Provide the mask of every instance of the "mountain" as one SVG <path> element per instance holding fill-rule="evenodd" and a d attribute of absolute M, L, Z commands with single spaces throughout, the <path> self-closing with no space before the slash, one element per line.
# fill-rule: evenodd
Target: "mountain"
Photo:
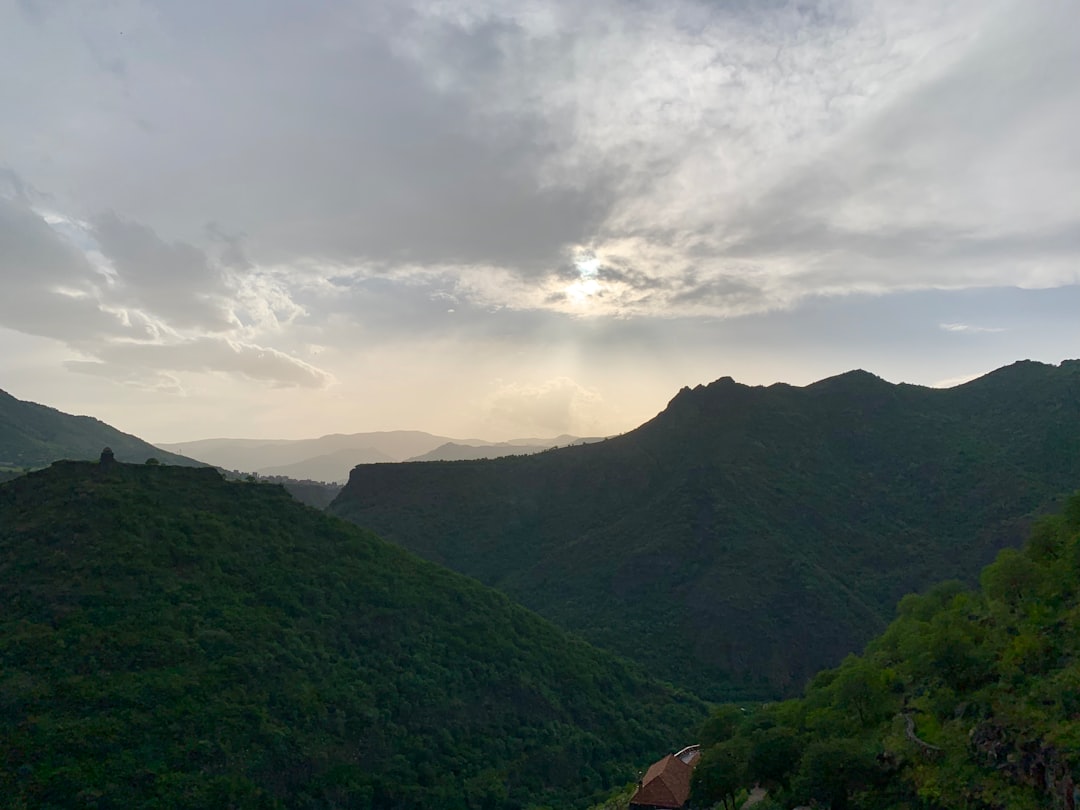
<path fill-rule="evenodd" d="M 603 440 L 599 438 L 581 438 L 563 435 L 552 439 L 522 439 L 496 443 L 474 444 L 465 444 L 449 442 L 427 453 L 407 459 L 407 461 L 449 461 L 499 458 L 514 455 L 529 455 L 551 449 L 555 447 L 589 443 Z"/>
<path fill-rule="evenodd" d="M 741 786 L 766 785 L 775 807 L 812 806 L 892 810 L 968 808 L 975 810 L 1028 810 L 1075 807 L 1080 779 L 1080 663 L 1080 492 L 1067 503 L 1062 514 L 1040 520 L 1022 551 L 1007 548 L 981 573 L 979 590 L 968 590 L 958 583 L 942 583 L 924 594 L 904 597 L 894 622 L 858 656 L 849 656 L 838 668 L 818 674 L 801 699 L 755 708 L 720 707 L 701 730 L 704 751 L 692 778 L 695 807 L 730 801 Z"/>
<path fill-rule="evenodd" d="M 548 448 L 601 441 L 604 437 L 579 437 L 568 434 L 562 434 L 552 438 L 528 437 L 508 440 L 497 444 L 532 446 Z M 468 440 L 473 443 L 476 440 Z"/>
<path fill-rule="evenodd" d="M 289 476 L 323 481 L 308 474 L 301 466 L 303 462 L 332 455 L 338 458 L 347 458 L 349 451 L 355 452 L 358 460 L 376 452 L 388 460 L 398 461 L 427 452 L 452 439 L 415 430 L 347 434 L 330 434 L 315 439 L 287 440 L 233 439 L 228 438 L 208 439 L 187 442 L 158 444 L 161 448 L 174 452 L 189 453 L 225 469 L 272 474 L 271 470 L 293 465 L 297 465 Z M 358 463 L 365 463 L 359 460 L 349 464 L 348 469 Z"/>
<path fill-rule="evenodd" d="M 259 482 L 279 484 L 294 498 L 298 501 L 314 508 L 325 510 L 341 490 L 341 485 L 336 483 L 326 483 L 309 480 L 298 480 L 282 476 L 258 477 Z"/>
<path fill-rule="evenodd" d="M 547 450 L 548 446 L 523 445 L 500 443 L 478 446 L 448 442 L 429 452 L 406 460 L 411 462 L 469 460 L 492 458 L 498 458 L 513 455 L 527 455 Z"/>
<path fill-rule="evenodd" d="M 0 486 L 0 793 L 10 807 L 495 808 L 584 806 L 597 792 L 633 779 L 634 765 L 678 745 L 704 716 L 704 705 L 577 639 L 479 583 L 422 560 L 356 527 L 294 502 L 279 486 L 224 480 L 215 469 L 60 462 Z"/>
<path fill-rule="evenodd" d="M 410 460 L 442 460 L 454 458 L 481 458 L 537 452 L 551 447 L 596 440 L 563 435 L 552 439 L 529 438 L 497 443 L 476 439 L 457 440 L 420 431 L 388 431 L 350 434 L 331 434 L 314 439 L 292 440 L 210 439 L 181 443 L 164 443 L 157 446 L 168 451 L 190 453 L 224 469 L 319 481 L 345 481 L 355 465 Z M 474 448 L 493 448 L 487 451 Z"/>
<path fill-rule="evenodd" d="M 43 405 L 18 399 L 0 390 L 0 468 L 32 468 L 45 466 L 59 459 L 89 460 L 98 458 L 103 448 L 110 447 L 118 460 L 139 463 L 153 458 L 170 465 L 198 466 L 201 462 L 160 449 L 132 435 L 126 434 L 92 417 L 70 415 Z"/>
<path fill-rule="evenodd" d="M 345 482 L 352 468 L 358 464 L 383 463 L 397 460 L 374 448 L 344 448 L 335 451 L 288 464 L 261 468 L 257 471 L 262 475 L 278 476 L 319 481 Z"/>
<path fill-rule="evenodd" d="M 662 413 L 635 431 L 600 442 L 529 456 L 489 460 L 357 467 L 330 510 L 418 553 L 495 586 L 559 624 L 645 665 L 652 671 L 710 697 L 769 697 L 796 693 L 818 669 L 834 665 L 885 627 L 897 598 L 943 578 L 969 578 L 1003 546 L 1019 543 L 1027 516 L 1049 507 L 1080 478 L 1080 361 L 1055 366 L 1021 362 L 951 390 L 892 384 L 861 370 L 805 386 L 743 386 L 728 378 L 679 392 Z"/>

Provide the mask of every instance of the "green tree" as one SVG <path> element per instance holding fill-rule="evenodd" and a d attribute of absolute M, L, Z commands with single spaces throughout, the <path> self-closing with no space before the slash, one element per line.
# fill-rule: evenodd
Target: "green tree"
<path fill-rule="evenodd" d="M 785 789 L 789 786 L 791 776 L 799 760 L 801 749 L 800 743 L 794 731 L 787 728 L 777 727 L 760 732 L 752 744 L 747 763 L 747 784 L 758 783 L 769 787 L 778 786 Z"/>
<path fill-rule="evenodd" d="M 703 748 L 708 748 L 716 744 L 732 738 L 745 721 L 745 709 L 731 704 L 725 704 L 717 707 L 703 725 L 699 734 L 699 742 Z"/>
<path fill-rule="evenodd" d="M 986 596 L 1014 607 L 1024 598 L 1031 595 L 1037 586 L 1040 573 L 1038 567 L 1030 557 L 1015 549 L 1007 548 L 999 553 L 994 563 L 984 569 L 980 578 L 980 582 Z"/>
<path fill-rule="evenodd" d="M 801 761 L 798 774 L 793 783 L 793 792 L 802 801 L 812 800 L 826 804 L 833 810 L 847 810 L 852 792 L 869 784 L 875 775 L 876 763 L 872 754 L 858 742 L 850 739 L 825 739 L 815 741 L 809 745 Z"/>
<path fill-rule="evenodd" d="M 747 783 L 747 750 L 742 740 L 730 739 L 712 746 L 705 751 L 693 772 L 691 796 L 693 805 L 707 807 L 720 802 L 727 808 L 734 810 L 735 796 Z"/>
<path fill-rule="evenodd" d="M 835 703 L 851 712 L 861 728 L 867 727 L 894 713 L 896 708 L 888 687 L 888 674 L 867 659 L 849 655 L 842 663 L 831 686 Z"/>

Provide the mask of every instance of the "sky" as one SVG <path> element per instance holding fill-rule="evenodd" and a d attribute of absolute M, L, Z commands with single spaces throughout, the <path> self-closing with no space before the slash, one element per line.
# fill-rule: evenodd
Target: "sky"
<path fill-rule="evenodd" d="M 1080 356 L 1080 61 L 1075 0 L 593 0 L 444 0 L 377 2 L 254 0 L 0 0 L 0 389 L 161 442 L 221 436 L 283 438 L 406 428 L 484 439 L 622 433 L 658 413 L 680 388 L 728 376 L 749 384 L 802 384 L 859 367 L 895 382 L 950 386 L 1021 358 L 1055 362 Z"/>

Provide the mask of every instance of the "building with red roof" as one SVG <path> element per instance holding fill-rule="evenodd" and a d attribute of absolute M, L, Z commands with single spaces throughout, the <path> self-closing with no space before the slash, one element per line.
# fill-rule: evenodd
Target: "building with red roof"
<path fill-rule="evenodd" d="M 689 805 L 691 775 L 699 757 L 700 751 L 698 746 L 694 745 L 686 748 L 676 754 L 670 754 L 651 765 L 638 784 L 636 791 L 630 802 L 629 807 L 635 810 L 679 810 Z"/>

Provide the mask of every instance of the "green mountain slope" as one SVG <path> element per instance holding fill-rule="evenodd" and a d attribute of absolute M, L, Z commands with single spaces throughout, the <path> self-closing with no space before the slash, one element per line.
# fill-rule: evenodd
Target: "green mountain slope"
<path fill-rule="evenodd" d="M 1023 516 L 1044 508 L 1080 478 L 1080 361 L 1055 367 L 1025 361 L 957 388 L 942 390 L 890 384 L 865 372 L 853 372 L 808 386 L 746 387 L 727 378 L 678 394 L 661 414 L 635 431 L 598 443 L 525 457 L 469 462 L 359 466 L 330 510 L 432 559 L 477 577 L 588 639 L 640 661 L 655 672 L 714 697 L 793 694 L 819 669 L 833 665 L 885 627 L 897 598 L 944 578 L 969 576 L 1005 545 L 1020 542 Z"/>
<path fill-rule="evenodd" d="M 1007 548 L 982 573 L 980 590 L 971 592 L 958 583 L 943 583 L 922 596 L 905 596 L 893 624 L 858 657 L 850 655 L 838 668 L 817 675 L 802 699 L 746 711 L 723 707 L 703 728 L 706 750 L 695 774 L 696 801 L 706 807 L 746 785 L 761 782 L 770 788 L 773 808 L 815 802 L 819 806 L 873 810 L 1030 810 L 1075 807 L 1080 788 L 1080 493 L 1069 501 L 1062 515 L 1043 519 L 1035 528 L 1023 552 Z"/>
<path fill-rule="evenodd" d="M 704 714 L 703 705 L 575 638 L 477 582 L 433 565 L 348 524 L 296 503 L 278 486 L 224 481 L 215 470 L 182 467 L 64 462 L 0 485 L 0 794 L 7 807 L 514 808 L 546 804 L 564 807 L 632 777 L 634 764 L 678 745 Z"/>
<path fill-rule="evenodd" d="M 46 406 L 17 399 L 0 390 L 0 467 L 34 468 L 44 466 L 61 459 L 89 460 L 98 458 L 103 448 L 110 447 L 119 461 L 141 463 L 150 458 L 156 458 L 163 463 L 187 466 L 200 466 L 200 462 L 162 450 L 134 436 L 122 432 L 92 417 L 70 415 Z"/>

